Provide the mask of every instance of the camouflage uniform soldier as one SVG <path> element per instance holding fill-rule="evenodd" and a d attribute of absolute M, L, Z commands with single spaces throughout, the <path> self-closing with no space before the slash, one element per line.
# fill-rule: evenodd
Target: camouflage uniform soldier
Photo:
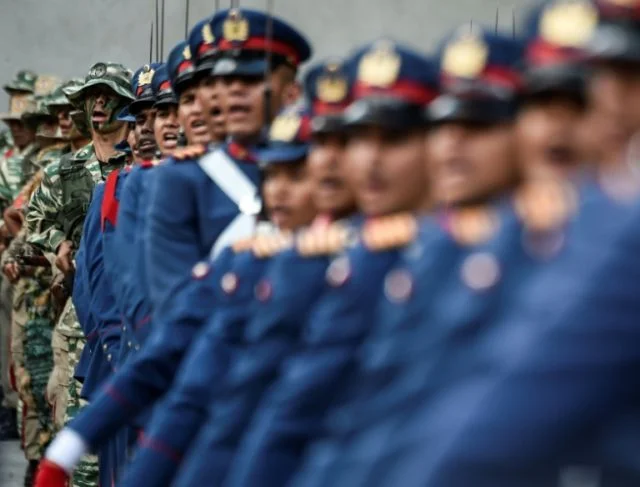
<path fill-rule="evenodd" d="M 20 277 L 15 288 L 12 325 L 12 355 L 18 392 L 22 401 L 22 428 L 23 448 L 29 464 L 25 478 L 25 485 L 30 486 L 43 450 L 51 436 L 51 410 L 45 398 L 46 386 L 52 366 L 51 333 L 54 323 L 50 294 L 52 270 L 48 260 L 42 256 L 34 253 L 26 243 L 26 227 L 20 229 L 3 258 L 9 277 L 18 273 Z M 56 116 L 48 111 L 51 95 L 41 96 L 36 111 L 23 114 L 23 120 L 35 129 L 39 151 L 37 155 L 23 164 L 23 174 L 27 175 L 36 171 L 15 200 L 13 206 L 5 211 L 5 222 L 11 226 L 21 226 L 23 206 L 42 179 L 42 168 L 71 150 L 70 146 L 61 139 Z"/>
<path fill-rule="evenodd" d="M 42 183 L 32 196 L 26 219 L 29 232 L 28 241 L 45 251 L 56 254 L 56 265 L 65 277 L 67 296 L 71 288 L 70 281 L 74 273 L 73 252 L 78 247 L 83 224 L 94 186 L 105 179 L 111 171 L 123 166 L 126 161 L 126 155 L 115 150 L 113 146 L 126 138 L 128 129 L 126 124 L 116 120 L 117 115 L 133 98 L 130 88 L 131 72 L 121 65 L 112 63 L 98 63 L 92 67 L 81 88 L 65 89 L 65 94 L 77 107 L 83 110 L 92 135 L 92 142 L 75 153 L 49 165 L 45 170 Z M 64 423 L 68 422 L 84 404 L 80 396 L 82 371 L 76 369 L 85 345 L 84 333 L 71 300 L 67 299 L 57 324 L 54 338 L 56 360 L 61 366 L 57 371 L 58 392 L 62 386 L 67 386 L 66 398 L 56 397 L 55 402 L 56 423 L 60 423 L 63 404 L 58 404 L 58 399 L 66 399 Z M 97 485 L 97 458 L 89 457 L 74 474 L 72 481 L 74 486 Z M 63 299 L 57 297 L 58 305 L 63 304 Z"/>
<path fill-rule="evenodd" d="M 34 141 L 35 134 L 22 123 L 21 116 L 24 111 L 33 101 L 32 97 L 37 76 L 31 71 L 20 71 L 10 83 L 3 87 L 10 98 L 10 109 L 8 113 L 0 114 L 0 118 L 6 123 L 10 130 L 12 146 L 4 148 L 0 162 L 0 210 L 4 210 L 12 201 L 11 192 L 7 188 L 11 186 L 7 180 L 8 167 L 11 157 L 27 150 Z M 11 322 L 12 298 L 13 287 L 7 278 L 0 275 L 0 383 L 4 397 L 0 409 L 0 439 L 14 437 L 16 428 L 16 408 L 18 404 L 18 395 L 12 391 L 9 349 Z M 0 247 L 3 251 L 11 237 L 3 221 L 0 221 Z"/>
<path fill-rule="evenodd" d="M 70 385 L 70 372 L 76 368 L 69 365 L 69 351 L 70 345 L 75 348 L 75 343 L 69 344 L 68 336 L 82 338 L 82 334 L 66 325 L 63 320 L 59 320 L 53 331 L 51 342 L 53 357 L 53 366 L 47 386 L 46 396 L 53 410 L 53 427 L 55 432 L 64 426 L 64 421 L 68 400 L 68 389 Z M 58 127 L 63 138 L 69 142 L 71 151 L 76 152 L 89 143 L 90 134 L 83 110 L 75 110 L 63 91 L 72 92 L 84 86 L 84 79 L 73 79 L 65 84 L 62 88 L 54 92 L 48 106 L 50 112 L 56 115 L 58 119 Z"/>

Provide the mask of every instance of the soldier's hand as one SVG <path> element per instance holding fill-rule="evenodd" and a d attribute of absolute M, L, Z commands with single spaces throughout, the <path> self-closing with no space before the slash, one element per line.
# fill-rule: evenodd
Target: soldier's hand
<path fill-rule="evenodd" d="M 3 269 L 3 273 L 8 279 L 13 285 L 18 281 L 20 277 L 20 273 L 19 266 L 14 262 L 9 262 L 4 265 Z"/>
<path fill-rule="evenodd" d="M 67 274 L 73 270 L 73 264 L 71 255 L 73 248 L 73 243 L 70 241 L 63 241 L 60 245 L 56 256 L 55 263 L 56 267 L 60 270 L 65 274 Z"/>
<path fill-rule="evenodd" d="M 14 208 L 7 208 L 4 212 L 4 217 L 5 225 L 10 235 L 15 237 L 20 231 L 24 222 L 24 215 L 21 211 Z"/>

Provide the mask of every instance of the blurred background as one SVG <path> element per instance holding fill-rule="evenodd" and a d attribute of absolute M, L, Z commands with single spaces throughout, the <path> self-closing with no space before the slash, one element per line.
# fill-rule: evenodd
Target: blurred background
<path fill-rule="evenodd" d="M 155 19 L 155 0 L 0 0 L 0 83 L 8 81 L 16 70 L 27 68 L 42 74 L 55 74 L 64 77 L 85 75 L 91 65 L 98 61 L 121 62 L 133 69 L 148 61 L 151 24 Z M 316 58 L 342 54 L 352 48 L 377 36 L 386 35 L 411 44 L 426 51 L 433 47 L 440 37 L 457 25 L 472 21 L 494 28 L 497 9 L 500 29 L 511 32 L 514 13 L 519 27 L 525 9 L 536 0 L 274 0 L 275 12 L 300 27 L 313 42 Z M 186 0 L 165 0 L 164 57 L 174 44 L 184 38 Z M 215 11 L 216 0 L 190 0 L 189 5 L 189 26 Z M 240 0 L 240 6 L 265 9 L 268 0 Z M 3 91 L 0 95 L 0 110 L 7 106 L 7 98 Z M 218 0 L 220 8 L 229 7 L 229 0 Z"/>

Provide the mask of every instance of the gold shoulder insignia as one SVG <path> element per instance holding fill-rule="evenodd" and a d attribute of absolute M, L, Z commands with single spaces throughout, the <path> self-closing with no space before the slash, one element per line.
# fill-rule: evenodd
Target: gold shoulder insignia
<path fill-rule="evenodd" d="M 405 246 L 411 242 L 415 237 L 417 233 L 418 227 L 415 217 L 409 214 L 399 214 L 369 221 L 364 226 L 362 234 L 363 243 L 368 249 L 378 251 Z"/>
<path fill-rule="evenodd" d="M 349 238 L 349 229 L 342 224 L 334 223 L 327 228 L 319 229 L 310 229 L 302 232 L 297 236 L 296 247 L 300 255 L 308 257 L 324 255 L 330 255 L 338 253 L 346 248 Z"/>
<path fill-rule="evenodd" d="M 173 158 L 178 161 L 181 161 L 201 156 L 207 151 L 204 145 L 191 145 L 185 147 L 176 149 L 173 154 Z"/>
<path fill-rule="evenodd" d="M 500 222 L 498 215 L 493 209 L 485 206 L 453 210 L 449 217 L 449 230 L 452 237 L 455 241 L 462 245 L 469 246 L 478 245 L 486 242 L 493 237 L 499 228 Z"/>
<path fill-rule="evenodd" d="M 253 237 L 248 237 L 241 239 L 237 241 L 232 244 L 232 249 L 236 254 L 244 252 L 252 249 L 253 243 L 255 237 L 251 236 Z"/>
<path fill-rule="evenodd" d="M 515 194 L 514 207 L 518 216 L 529 230 L 540 232 L 556 229 L 564 225 L 575 211 L 577 207 L 577 196 L 573 187 L 566 183 L 553 180 L 528 183 Z"/>
<path fill-rule="evenodd" d="M 289 232 L 279 232 L 272 235 L 259 235 L 254 238 L 252 244 L 251 249 L 257 258 L 267 258 L 273 256 L 292 245 L 293 241 L 293 235 Z"/>

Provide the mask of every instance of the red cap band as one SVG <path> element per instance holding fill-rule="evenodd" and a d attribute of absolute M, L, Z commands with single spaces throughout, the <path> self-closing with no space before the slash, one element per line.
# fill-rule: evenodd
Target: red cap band
<path fill-rule="evenodd" d="M 263 37 L 251 37 L 241 43 L 232 42 L 224 39 L 220 41 L 218 47 L 220 51 L 228 51 L 236 49 L 267 52 L 269 49 L 272 53 L 284 56 L 293 66 L 297 66 L 300 61 L 299 53 L 290 45 L 273 39 L 269 40 Z"/>
<path fill-rule="evenodd" d="M 403 80 L 398 80 L 392 86 L 383 88 L 378 87 L 374 87 L 362 82 L 357 82 L 354 88 L 354 98 L 357 99 L 369 96 L 382 95 L 392 95 L 407 100 L 408 102 L 420 105 L 424 105 L 429 103 L 438 96 L 437 91 L 425 85 L 413 81 Z"/>

